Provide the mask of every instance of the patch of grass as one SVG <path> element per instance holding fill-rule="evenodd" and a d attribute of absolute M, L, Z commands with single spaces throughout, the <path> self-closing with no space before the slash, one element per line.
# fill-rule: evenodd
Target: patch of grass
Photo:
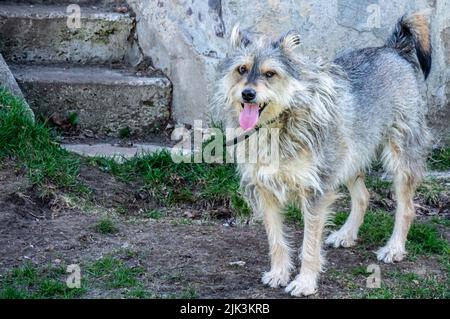
<path fill-rule="evenodd" d="M 299 226 L 303 226 L 303 216 L 300 209 L 295 205 L 291 204 L 290 204 L 286 206 L 284 210 L 285 216 L 287 222 L 299 225 Z"/>
<path fill-rule="evenodd" d="M 197 291 L 192 287 L 189 287 L 182 291 L 179 298 L 182 299 L 198 299 L 199 297 L 199 295 Z"/>
<path fill-rule="evenodd" d="M 178 218 L 171 221 L 171 225 L 175 226 L 184 225 L 191 225 L 193 224 L 193 220 L 188 218 L 182 217 L 183 218 Z"/>
<path fill-rule="evenodd" d="M 365 180 L 365 183 L 367 188 L 372 190 L 377 193 L 382 194 L 384 194 L 389 193 L 392 187 L 392 182 L 387 180 L 379 179 L 381 178 L 371 176 L 367 176 Z"/>
<path fill-rule="evenodd" d="M 392 272 L 387 274 L 382 274 L 382 288 L 366 290 L 363 296 L 365 298 L 378 299 L 406 298 L 411 299 L 433 299 L 437 298 L 448 299 L 450 295 L 446 282 L 438 279 L 434 276 L 427 276 L 423 277 L 413 273 Z"/>
<path fill-rule="evenodd" d="M 113 256 L 108 256 L 96 261 L 81 264 L 81 288 L 68 288 L 65 282 L 69 275 L 62 266 L 60 267 L 49 266 L 45 267 L 37 267 L 27 263 L 20 267 L 15 268 L 0 277 L 0 299 L 38 299 L 61 298 L 76 298 L 81 297 L 91 290 L 112 291 L 113 295 L 124 296 L 130 298 L 153 298 L 154 296 L 145 290 L 140 278 L 145 272 L 143 268 L 129 265 L 121 259 Z"/>
<path fill-rule="evenodd" d="M 450 170 L 450 148 L 440 148 L 433 150 L 428 159 L 428 165 L 429 169 L 441 171 Z"/>
<path fill-rule="evenodd" d="M 144 270 L 139 267 L 132 267 L 127 265 L 121 260 L 111 256 L 107 256 L 91 264 L 86 267 L 87 273 L 89 274 L 87 279 L 98 284 L 104 288 L 110 289 L 121 288 L 139 288 L 139 276 L 143 274 Z"/>
<path fill-rule="evenodd" d="M 72 127 L 76 127 L 79 123 L 79 117 L 77 113 L 75 112 L 70 112 L 68 116 L 68 120 Z"/>
<path fill-rule="evenodd" d="M 436 254 L 443 256 L 449 254 L 449 244 L 441 235 L 433 222 L 422 222 L 416 220 L 413 224 L 408 235 L 407 250 L 410 255 Z M 365 216 L 364 222 L 360 229 L 359 236 L 359 247 L 366 249 L 374 249 L 383 245 L 389 238 L 392 232 L 394 224 L 394 217 L 390 214 L 384 211 L 379 210 L 377 211 L 369 211 Z M 337 213 L 335 217 L 335 224 L 339 227 L 344 223 L 348 215 L 347 213 Z"/>
<path fill-rule="evenodd" d="M 423 199 L 427 205 L 436 206 L 439 204 L 441 198 L 446 190 L 443 185 L 442 185 L 437 181 L 433 179 L 428 179 L 421 183 L 417 190 L 417 195 L 418 195 L 423 198 Z"/>
<path fill-rule="evenodd" d="M 38 122 L 34 123 L 27 115 L 26 117 L 27 112 L 22 100 L 12 95 L 4 89 L 0 87 L 0 158 L 12 157 L 18 160 L 19 164 L 25 166 L 31 181 L 35 184 L 42 184 L 46 182 L 50 182 L 60 187 L 68 188 L 76 190 L 80 185 L 76 178 L 79 172 L 79 162 L 78 158 L 64 150 L 55 142 L 51 131 L 45 123 Z"/>
<path fill-rule="evenodd" d="M 418 255 L 425 254 L 435 254 L 443 256 L 449 256 L 450 252 L 450 247 L 448 242 L 442 237 L 434 224 L 429 222 L 415 222 L 411 227 L 408 237 L 407 248 L 410 253 Z"/>
<path fill-rule="evenodd" d="M 103 218 L 94 226 L 94 230 L 98 233 L 103 234 L 113 234 L 118 232 L 119 230 L 118 228 L 112 220 L 108 218 Z"/>
<path fill-rule="evenodd" d="M 60 298 L 74 298 L 82 296 L 86 291 L 85 287 L 77 288 L 71 288 L 67 287 L 65 280 L 68 276 L 63 267 L 57 267 L 51 266 L 40 268 L 34 266 L 29 263 L 27 263 L 22 266 L 13 269 L 7 273 L 0 277 L 0 299 L 37 299 Z"/>
<path fill-rule="evenodd" d="M 123 163 L 118 163 L 112 160 L 99 158 L 89 161 L 100 167 L 104 171 L 110 172 L 122 181 L 127 182 L 139 180 L 145 183 L 144 189 L 148 192 L 163 205 L 168 206 L 183 203 L 187 203 L 197 205 L 202 205 L 207 202 L 211 204 L 226 204 L 231 202 L 232 207 L 239 213 L 245 212 L 246 208 L 242 200 L 232 199 L 239 191 L 239 183 L 234 164 L 179 163 L 173 162 L 170 153 L 163 151 L 162 152 L 138 158 L 134 158 Z"/>
<path fill-rule="evenodd" d="M 150 210 L 145 212 L 145 216 L 151 219 L 153 219 L 157 220 L 163 217 L 163 215 L 160 211 L 156 210 Z"/>
<path fill-rule="evenodd" d="M 431 220 L 433 223 L 441 225 L 448 227 L 450 227 L 450 219 L 446 219 L 437 217 L 433 217 Z"/>
<path fill-rule="evenodd" d="M 126 295 L 127 298 L 136 299 L 153 299 L 157 297 L 153 294 L 140 287 L 137 288 L 134 288 L 129 291 Z"/>
<path fill-rule="evenodd" d="M 119 130 L 119 138 L 123 139 L 128 138 L 132 135 L 131 133 L 131 129 L 128 127 L 124 127 Z"/>
<path fill-rule="evenodd" d="M 246 218 L 251 216 L 252 212 L 251 208 L 249 207 L 247 203 L 239 193 L 233 193 L 235 194 L 231 194 L 231 206 L 233 210 L 234 215 L 238 217 L 239 218 Z"/>
<path fill-rule="evenodd" d="M 361 265 L 356 267 L 352 270 L 352 274 L 355 276 L 359 275 L 363 275 L 365 276 L 370 274 L 371 273 L 367 272 L 367 268 L 368 267 L 364 266 Z"/>

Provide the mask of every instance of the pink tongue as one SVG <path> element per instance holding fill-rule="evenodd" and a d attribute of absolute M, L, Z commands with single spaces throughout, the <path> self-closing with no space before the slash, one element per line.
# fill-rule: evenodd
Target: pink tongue
<path fill-rule="evenodd" d="M 241 128 L 247 131 L 255 127 L 258 121 L 259 117 L 259 108 L 258 104 L 254 104 L 244 103 L 244 108 L 241 112 L 239 118 Z"/>

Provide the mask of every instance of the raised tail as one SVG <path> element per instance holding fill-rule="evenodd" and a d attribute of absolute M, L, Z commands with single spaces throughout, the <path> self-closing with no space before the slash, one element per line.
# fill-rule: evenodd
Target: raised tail
<path fill-rule="evenodd" d="M 403 16 L 398 22 L 393 33 L 387 41 L 385 46 L 393 48 L 404 58 L 412 64 L 416 68 L 421 69 L 426 80 L 430 72 L 432 59 L 431 55 L 432 51 L 430 36 L 429 25 L 426 17 L 419 13 L 415 13 L 408 16 Z"/>

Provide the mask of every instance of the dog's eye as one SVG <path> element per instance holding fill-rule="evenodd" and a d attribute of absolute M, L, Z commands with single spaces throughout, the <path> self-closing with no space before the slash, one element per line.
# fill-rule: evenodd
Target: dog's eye
<path fill-rule="evenodd" d="M 242 65 L 238 67 L 238 71 L 240 75 L 242 75 L 246 73 L 247 73 L 247 67 L 244 65 Z"/>
<path fill-rule="evenodd" d="M 272 78 L 276 73 L 272 71 L 267 71 L 265 74 L 266 77 L 268 78 Z"/>

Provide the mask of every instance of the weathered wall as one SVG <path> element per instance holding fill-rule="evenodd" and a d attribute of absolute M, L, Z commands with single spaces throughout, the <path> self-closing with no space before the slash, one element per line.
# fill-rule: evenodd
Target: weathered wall
<path fill-rule="evenodd" d="M 11 93 L 20 98 L 24 98 L 23 94 L 16 81 L 8 66 L 3 58 L 2 54 L 0 54 L 0 87 L 5 88 L 11 92 Z M 31 118 L 34 120 L 34 114 L 27 103 L 25 101 L 24 104 L 27 109 L 29 113 Z"/>
<path fill-rule="evenodd" d="M 433 68 L 425 89 L 429 107 L 429 117 L 435 134 L 441 142 L 450 140 L 450 0 L 356 0 L 260 0 L 256 1 L 236 0 L 127 0 L 137 14 L 139 41 L 145 53 L 152 57 L 155 66 L 162 69 L 169 77 L 173 83 L 173 118 L 182 123 L 192 123 L 194 119 L 206 119 L 208 88 L 214 77 L 214 69 L 217 62 L 225 54 L 227 47 L 227 38 L 233 25 L 238 21 L 243 28 L 255 26 L 256 30 L 274 34 L 280 33 L 292 28 L 298 28 L 302 36 L 303 49 L 306 54 L 317 55 L 330 59 L 338 53 L 347 49 L 381 45 L 390 33 L 398 18 L 407 12 L 429 8 L 434 50 L 433 59 Z"/>

